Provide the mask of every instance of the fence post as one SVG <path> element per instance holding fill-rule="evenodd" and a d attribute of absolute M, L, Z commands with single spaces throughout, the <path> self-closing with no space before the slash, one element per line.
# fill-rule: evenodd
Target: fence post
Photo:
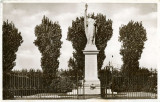
<path fill-rule="evenodd" d="M 105 75 L 106 73 L 105 77 L 106 75 L 105 79 L 106 77 L 105 87 L 106 93 L 105 97 L 107 98 L 107 80 L 108 82 L 107 77 L 107 68 L 105 68 Z"/>
<path fill-rule="evenodd" d="M 77 76 L 76 74 L 77 78 L 77 100 L 78 98 L 78 92 L 79 94 L 78 89 L 78 70 L 77 72 Z"/>
<path fill-rule="evenodd" d="M 112 91 L 112 99 L 113 97 L 113 82 L 114 84 L 113 75 L 113 66 L 111 66 L 112 70 L 112 87 L 111 85 L 112 89 L 111 88 Z"/>

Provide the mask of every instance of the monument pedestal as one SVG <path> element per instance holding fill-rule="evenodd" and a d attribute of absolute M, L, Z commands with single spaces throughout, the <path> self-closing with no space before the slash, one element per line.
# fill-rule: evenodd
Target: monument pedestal
<path fill-rule="evenodd" d="M 89 95 L 94 94 L 100 94 L 100 81 L 99 80 L 95 81 L 94 80 L 90 81 L 86 81 L 84 84 L 84 90 L 85 92 L 83 93 L 87 94 L 91 94 Z"/>
<path fill-rule="evenodd" d="M 84 88 L 85 94 L 100 94 L 100 82 L 98 78 L 97 63 L 97 54 L 99 53 L 99 49 L 98 51 L 95 45 L 87 45 L 84 51 L 83 52 L 85 55 L 85 79 Z"/>

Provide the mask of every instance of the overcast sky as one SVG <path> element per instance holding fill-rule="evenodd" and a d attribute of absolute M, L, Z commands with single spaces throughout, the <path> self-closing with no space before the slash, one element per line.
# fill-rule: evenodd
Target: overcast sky
<path fill-rule="evenodd" d="M 61 54 L 59 59 L 60 63 L 59 68 L 67 69 L 68 65 L 68 61 L 69 59 L 72 55 L 73 50 L 72 46 L 70 42 L 66 40 L 67 36 L 67 31 L 68 27 L 72 25 L 72 20 L 76 20 L 76 17 L 83 16 L 84 14 L 84 3 L 75 4 L 71 3 L 63 4 L 54 4 L 56 3 L 49 4 L 45 3 L 47 4 L 40 3 L 42 4 L 18 3 L 20 4 L 12 3 L 13 4 L 5 3 L 7 4 L 3 4 L 3 20 L 5 21 L 7 20 L 12 21 L 19 30 L 21 33 L 24 41 L 20 47 L 17 53 L 16 65 L 13 69 L 20 69 L 24 68 L 27 69 L 33 68 L 37 69 L 41 69 L 41 65 L 40 61 L 41 59 L 41 55 L 38 49 L 33 43 L 36 38 L 34 32 L 34 30 L 35 26 L 40 24 L 43 17 L 45 14 L 50 20 L 54 21 L 58 21 L 61 26 L 62 32 L 62 40 L 63 42 L 61 50 Z M 138 21 L 142 21 L 142 23 L 147 32 L 147 36 L 148 40 L 145 43 L 145 47 L 142 54 L 141 59 L 139 60 L 141 68 L 142 67 L 153 68 L 157 68 L 157 39 L 157 5 L 152 3 L 152 4 L 147 3 L 145 4 L 131 4 L 105 3 L 101 4 L 101 3 L 96 4 L 88 4 L 88 12 L 90 13 L 94 12 L 95 14 L 100 13 L 106 15 L 106 19 L 111 19 L 113 22 L 113 35 L 110 41 L 108 41 L 107 46 L 105 50 L 106 58 L 104 62 L 103 66 L 107 65 L 110 60 L 115 67 L 119 67 L 123 64 L 121 59 L 122 57 L 119 53 L 121 44 L 118 40 L 119 32 L 119 28 L 122 24 L 126 25 L 130 20 Z M 113 58 L 111 57 L 113 54 Z"/>

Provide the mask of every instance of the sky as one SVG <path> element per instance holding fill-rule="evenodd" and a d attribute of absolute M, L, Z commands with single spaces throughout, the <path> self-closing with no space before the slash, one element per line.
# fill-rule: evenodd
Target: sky
<path fill-rule="evenodd" d="M 61 27 L 62 31 L 62 40 L 63 42 L 61 50 L 59 69 L 68 69 L 68 61 L 72 54 L 73 50 L 71 42 L 66 40 L 67 36 L 68 28 L 72 24 L 72 20 L 75 20 L 76 18 L 84 15 L 85 3 L 49 3 L 51 4 L 44 3 L 3 3 L 3 21 L 9 20 L 9 22 L 13 22 L 20 32 L 24 40 L 22 44 L 19 48 L 16 54 L 17 54 L 16 65 L 13 69 L 17 70 L 34 68 L 35 69 L 42 69 L 40 65 L 41 65 L 41 55 L 37 47 L 33 43 L 36 38 L 34 32 L 35 26 L 41 24 L 41 21 L 44 15 L 54 22 L 58 21 Z M 119 28 L 122 24 L 125 25 L 131 20 L 141 22 L 146 29 L 147 35 L 147 39 L 148 39 L 145 43 L 144 47 L 143 52 L 139 61 L 140 67 L 153 68 L 157 68 L 157 53 L 158 55 L 157 48 L 158 50 L 157 43 L 157 4 L 153 3 L 137 3 L 139 4 L 133 3 L 88 3 L 88 13 L 96 13 L 94 14 L 101 13 L 106 15 L 106 19 L 111 19 L 113 22 L 112 29 L 113 27 L 113 34 L 111 39 L 107 42 L 107 46 L 105 50 L 106 58 L 103 63 L 103 67 L 107 65 L 110 61 L 114 67 L 120 68 L 123 63 L 121 59 L 122 57 L 120 54 L 121 42 L 118 41 L 119 33 Z M 113 54 L 113 59 L 112 57 Z"/>

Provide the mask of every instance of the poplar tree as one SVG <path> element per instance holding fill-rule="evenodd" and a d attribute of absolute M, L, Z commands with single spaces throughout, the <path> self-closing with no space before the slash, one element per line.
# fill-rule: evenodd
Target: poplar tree
<path fill-rule="evenodd" d="M 21 34 L 22 33 L 18 31 L 18 30 L 13 23 L 8 23 L 8 21 L 3 21 L 3 30 L 2 28 L 3 32 L 3 99 L 7 99 L 12 97 L 12 96 L 9 91 L 7 87 L 8 87 L 8 83 L 10 79 L 9 80 L 10 76 L 9 78 L 10 75 L 9 75 L 11 71 L 16 64 L 15 59 L 16 61 L 16 52 L 17 52 L 20 45 L 22 44 L 23 40 Z"/>
<path fill-rule="evenodd" d="M 62 31 L 58 22 L 54 22 L 54 23 L 50 20 L 49 19 L 49 18 L 44 16 L 41 24 L 36 26 L 35 29 L 35 35 L 37 38 L 34 42 L 34 43 L 38 48 L 42 56 L 41 59 L 41 65 L 43 72 L 44 85 L 47 86 L 49 86 L 51 83 L 53 78 L 56 77 L 56 73 L 57 73 L 59 65 L 59 61 L 58 59 L 60 55 L 60 50 L 62 42 L 61 39 L 62 35 Z"/>
<path fill-rule="evenodd" d="M 124 25 L 120 27 L 120 31 L 119 32 L 120 36 L 119 37 L 119 41 L 122 42 L 122 47 L 121 45 L 120 53 L 122 56 L 123 65 L 122 67 L 122 71 L 124 75 L 130 77 L 135 75 L 139 69 L 139 60 L 141 57 L 141 55 L 143 51 L 144 47 L 144 43 L 147 39 L 146 35 L 146 31 L 142 24 L 142 22 L 137 22 L 131 21 L 126 25 Z"/>

